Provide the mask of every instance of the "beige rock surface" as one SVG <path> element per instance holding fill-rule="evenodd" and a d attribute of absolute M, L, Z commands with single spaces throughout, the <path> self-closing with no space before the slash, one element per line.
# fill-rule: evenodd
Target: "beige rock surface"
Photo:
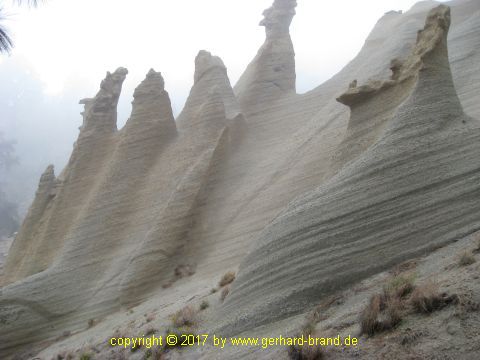
<path fill-rule="evenodd" d="M 191 298 L 206 295 L 225 271 L 241 268 L 227 301 L 205 319 L 205 329 L 235 333 L 302 313 L 323 296 L 438 246 L 467 235 L 480 227 L 479 174 L 480 135 L 478 130 L 480 81 L 480 22 L 480 4 L 473 0 L 451 1 L 452 21 L 447 50 L 448 8 L 441 7 L 431 14 L 418 37 L 430 9 L 439 4 L 432 1 L 421 2 L 406 13 L 387 13 L 375 26 L 357 57 L 332 79 L 306 94 L 295 94 L 294 50 L 288 30 L 294 14 L 296 1 L 276 0 L 261 23 L 266 29 L 266 42 L 232 90 L 223 61 L 202 50 L 195 60 L 194 84 L 182 113 L 174 120 L 161 74 L 151 70 L 135 92 L 131 116 L 123 130 L 116 129 L 116 108 L 126 68 L 108 74 L 95 98 L 81 100 L 85 107 L 84 122 L 68 165 L 57 177 L 50 167 L 42 177 L 36 197 L 5 264 L 5 279 L 0 290 L 0 355 L 12 354 L 29 345 L 57 338 L 64 331 L 84 331 L 89 319 L 108 317 L 104 331 L 126 320 L 121 313 L 126 306 L 157 307 L 164 319 Z M 195 268 L 195 274 L 164 288 L 174 277 L 174 269 L 181 265 Z M 348 88 L 355 78 L 358 85 Z"/>

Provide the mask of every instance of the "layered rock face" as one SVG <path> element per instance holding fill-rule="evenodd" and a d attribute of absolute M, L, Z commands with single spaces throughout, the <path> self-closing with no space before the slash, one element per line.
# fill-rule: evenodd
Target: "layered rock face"
<path fill-rule="evenodd" d="M 240 266 L 240 276 L 218 319 L 230 318 L 222 329 L 230 334 L 253 328 L 276 319 L 300 312 L 328 293 L 417 255 L 480 229 L 480 163 L 475 160 L 480 152 L 480 122 L 465 115 L 455 90 L 448 60 L 447 35 L 450 24 L 450 8 L 441 5 L 430 12 L 423 30 L 419 31 L 416 45 L 411 55 L 403 62 L 394 62 L 392 79 L 358 87 L 352 86 L 338 100 L 351 107 L 351 116 L 345 142 L 351 143 L 362 139 L 361 131 L 355 129 L 363 121 L 362 128 L 377 128 L 364 142 L 365 151 L 355 153 L 355 158 L 324 184 L 290 203 L 261 234 L 257 243 Z"/>
<path fill-rule="evenodd" d="M 294 52 L 288 29 L 295 13 L 296 1 L 278 0 L 265 13 L 266 41 L 233 90 L 221 59 L 201 50 L 195 60 L 194 83 L 182 113 L 174 119 L 162 75 L 152 69 L 134 92 L 131 117 L 120 131 L 116 125 L 116 106 L 127 71 L 122 68 L 106 76 L 96 97 L 80 101 L 85 105 L 82 125 L 68 165 L 57 177 L 50 166 L 42 177 L 35 199 L 8 256 L 0 296 L 0 355 L 13 353 L 24 344 L 56 338 L 65 330 L 84 329 L 88 321 L 153 298 L 160 302 L 192 295 L 193 288 L 208 292 L 221 274 L 239 265 L 239 272 L 231 293 L 217 317 L 207 320 L 207 328 L 233 334 L 304 311 L 332 291 L 474 231 L 480 228 L 480 138 L 479 119 L 480 55 L 478 51 L 480 2 L 463 0 L 451 2 L 453 22 L 446 50 L 450 16 L 449 8 L 425 1 L 405 13 L 387 13 L 376 25 L 358 56 L 331 80 L 304 95 L 296 95 Z M 186 266 L 195 269 L 195 274 L 170 287 L 176 268 Z"/>

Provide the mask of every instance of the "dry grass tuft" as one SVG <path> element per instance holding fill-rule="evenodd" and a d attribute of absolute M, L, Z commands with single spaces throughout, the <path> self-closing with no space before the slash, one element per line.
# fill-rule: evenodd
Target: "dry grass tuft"
<path fill-rule="evenodd" d="M 88 353 L 85 353 L 81 354 L 81 355 L 79 359 L 82 360 L 91 360 L 92 358 L 90 354 Z"/>
<path fill-rule="evenodd" d="M 194 326 L 197 322 L 197 313 L 195 309 L 191 306 L 189 305 L 185 307 L 176 312 L 172 317 L 172 324 L 176 327 L 184 327 L 182 326 L 189 327 Z"/>
<path fill-rule="evenodd" d="M 205 300 L 200 304 L 199 310 L 200 308 L 200 311 L 207 309 L 209 306 L 209 302 Z"/>
<path fill-rule="evenodd" d="M 445 293 L 440 293 L 436 284 L 430 282 L 422 286 L 418 286 L 413 293 L 410 300 L 414 310 L 418 313 L 431 313 L 441 309 L 448 305 L 453 304 L 458 302 L 458 295 L 453 295 L 449 296 Z"/>
<path fill-rule="evenodd" d="M 360 315 L 360 327 L 361 333 L 370 336 L 380 332 L 392 329 L 398 325 L 402 321 L 404 309 L 404 304 L 405 298 L 413 292 L 415 288 L 414 282 L 416 278 L 414 274 L 399 274 L 395 276 L 384 286 L 382 294 L 377 294 L 372 296 L 369 303 Z"/>
<path fill-rule="evenodd" d="M 225 286 L 227 287 L 224 287 L 221 293 L 220 298 L 221 302 L 223 302 L 228 295 L 230 291 L 230 287 L 229 286 Z"/>
<path fill-rule="evenodd" d="M 383 289 L 385 298 L 403 298 L 408 295 L 413 291 L 415 287 L 414 283 L 416 278 L 415 274 L 411 273 L 412 274 L 405 274 L 401 275 L 401 274 L 394 276 L 387 284 Z"/>
<path fill-rule="evenodd" d="M 235 272 L 231 271 L 226 273 L 225 273 L 219 282 L 218 286 L 219 285 L 221 287 L 225 286 L 231 283 L 235 280 L 236 275 Z"/>
<path fill-rule="evenodd" d="M 476 262 L 475 258 L 471 252 L 465 251 L 460 257 L 458 262 L 459 266 L 467 266 L 472 264 Z"/>
<path fill-rule="evenodd" d="M 403 304 L 400 298 L 396 297 L 390 297 L 386 298 L 382 295 L 377 294 L 372 296 L 369 303 L 360 316 L 360 326 L 361 334 L 366 334 L 370 336 L 380 332 L 392 329 L 398 325 L 402 321 L 403 315 Z"/>

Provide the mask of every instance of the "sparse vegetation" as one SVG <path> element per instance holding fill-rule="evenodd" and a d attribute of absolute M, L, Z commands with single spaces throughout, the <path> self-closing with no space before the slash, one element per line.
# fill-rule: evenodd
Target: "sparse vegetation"
<path fill-rule="evenodd" d="M 389 299 L 387 302 L 382 295 L 377 294 L 372 296 L 369 303 L 362 313 L 361 315 L 360 322 L 361 334 L 365 334 L 372 336 L 376 333 L 391 329 L 400 323 L 402 319 L 400 304 L 399 299 Z"/>
<path fill-rule="evenodd" d="M 175 327 L 179 328 L 180 327 L 190 327 L 195 325 L 197 321 L 197 313 L 193 307 L 189 305 L 188 305 L 176 312 L 172 317 L 172 323 Z"/>
<path fill-rule="evenodd" d="M 399 274 L 392 279 L 384 286 L 382 294 L 376 294 L 371 297 L 369 303 L 363 311 L 360 317 L 360 322 L 361 334 L 365 334 L 372 336 L 377 333 L 395 328 L 402 320 L 405 315 L 412 311 L 419 313 L 431 313 L 444 307 L 458 302 L 458 296 L 444 293 L 439 293 L 437 286 L 432 283 L 424 284 L 420 286 L 416 286 L 414 282 L 415 278 L 414 274 L 404 275 Z"/>
<path fill-rule="evenodd" d="M 209 302 L 205 300 L 203 301 L 202 301 L 200 305 L 200 309 L 201 311 L 207 309 L 209 306 Z"/>
<path fill-rule="evenodd" d="M 92 360 L 92 358 L 90 354 L 88 353 L 83 353 L 82 355 L 81 353 L 80 360 Z"/>
<path fill-rule="evenodd" d="M 403 316 L 404 304 L 405 298 L 413 292 L 415 288 L 414 282 L 415 278 L 415 274 L 399 274 L 395 276 L 384 286 L 382 294 L 376 294 L 371 297 L 369 303 L 360 316 L 360 323 L 361 333 L 371 336 L 379 332 L 389 330 L 397 326 L 402 320 Z"/>
<path fill-rule="evenodd" d="M 232 271 L 226 272 L 220 280 L 218 285 L 221 287 L 223 287 L 231 283 L 235 280 L 236 275 L 235 272 Z"/>
<path fill-rule="evenodd" d="M 217 288 L 212 288 L 210 292 L 212 294 L 216 293 L 218 290 Z"/>
<path fill-rule="evenodd" d="M 89 319 L 88 322 L 88 326 L 89 328 L 93 327 L 96 323 L 96 320 L 94 319 Z"/>
<path fill-rule="evenodd" d="M 408 295 L 413 291 L 415 287 L 414 283 L 416 278 L 415 274 L 411 273 L 412 274 L 400 274 L 393 277 L 391 281 L 388 282 L 386 286 L 384 286 L 384 298 L 403 298 Z"/>
<path fill-rule="evenodd" d="M 290 359 L 295 360 L 321 360 L 325 358 L 324 348 L 319 344 L 312 346 L 306 344 L 302 346 L 298 345 L 292 345 L 288 347 L 288 355 Z M 315 328 L 315 324 L 311 321 L 308 321 L 302 328 L 301 333 L 295 337 L 301 337 L 302 335 L 306 337 L 313 334 Z"/>
<path fill-rule="evenodd" d="M 475 258 L 471 252 L 466 251 L 460 256 L 459 261 L 459 265 L 462 266 L 467 266 L 472 264 L 476 262 Z"/>
<path fill-rule="evenodd" d="M 448 305 L 454 303 L 458 303 L 458 296 L 454 295 L 449 296 L 445 293 L 439 293 L 438 286 L 433 283 L 427 283 L 422 286 L 418 286 L 413 293 L 411 297 L 411 303 L 415 311 L 419 313 L 431 313 L 435 311 L 439 310 Z"/>
<path fill-rule="evenodd" d="M 225 286 L 227 287 L 224 287 L 222 291 L 220 296 L 220 300 L 223 302 L 226 298 L 228 295 L 230 291 L 230 287 L 229 286 Z"/>

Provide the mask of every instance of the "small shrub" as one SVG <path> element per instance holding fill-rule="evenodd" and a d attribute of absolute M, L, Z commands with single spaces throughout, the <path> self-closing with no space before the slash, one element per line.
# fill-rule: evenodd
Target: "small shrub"
<path fill-rule="evenodd" d="M 178 328 L 184 326 L 188 327 L 193 326 L 197 323 L 197 317 L 196 319 L 197 314 L 195 310 L 192 306 L 186 306 L 180 310 L 175 313 L 172 318 L 172 322 L 174 326 Z"/>
<path fill-rule="evenodd" d="M 390 297 L 386 298 L 381 295 L 377 294 L 372 296 L 369 303 L 360 316 L 360 326 L 361 334 L 365 334 L 372 336 L 376 333 L 392 329 L 400 323 L 402 319 L 402 312 L 403 306 L 401 300 L 397 297 Z"/>
<path fill-rule="evenodd" d="M 404 275 L 400 275 L 394 276 L 384 288 L 384 294 L 385 298 L 403 298 L 408 295 L 414 290 L 415 286 L 414 284 L 415 280 L 415 274 L 406 274 Z"/>
<path fill-rule="evenodd" d="M 445 293 L 439 293 L 436 285 L 432 283 L 429 283 L 416 288 L 411 297 L 411 303 L 414 309 L 418 313 L 431 313 L 435 311 L 439 310 L 448 305 L 454 303 L 458 302 L 458 296 L 454 295 L 449 296 Z"/>
<path fill-rule="evenodd" d="M 361 334 L 366 334 L 370 336 L 374 335 L 379 329 L 379 325 L 378 320 L 383 302 L 382 298 L 379 294 L 372 296 L 369 303 L 362 313 L 360 319 L 360 328 Z"/>
<path fill-rule="evenodd" d="M 82 355 L 81 353 L 80 360 L 90 360 L 92 359 L 91 355 L 87 353 L 83 353 Z"/>
<path fill-rule="evenodd" d="M 205 300 L 200 304 L 200 309 L 201 311 L 207 309 L 209 306 L 209 302 Z"/>
<path fill-rule="evenodd" d="M 228 295 L 230 291 L 230 287 L 228 286 L 226 287 L 224 287 L 221 293 L 220 298 L 221 302 L 223 302 Z"/>
<path fill-rule="evenodd" d="M 89 319 L 88 322 L 88 326 L 89 328 L 93 327 L 96 323 L 96 320 L 94 319 Z"/>
<path fill-rule="evenodd" d="M 386 313 L 387 315 L 382 324 L 384 330 L 391 329 L 398 325 L 401 321 L 403 316 L 402 315 L 403 305 L 401 301 L 398 297 L 387 298 L 386 307 Z"/>
<path fill-rule="evenodd" d="M 459 259 L 459 265 L 462 266 L 467 266 L 472 264 L 476 261 L 472 253 L 465 251 L 461 256 Z"/>
<path fill-rule="evenodd" d="M 210 294 L 213 294 L 217 292 L 219 290 L 216 288 L 212 288 L 210 292 Z"/>
<path fill-rule="evenodd" d="M 218 286 L 223 287 L 231 283 L 235 280 L 236 275 L 235 272 L 231 271 L 226 273 L 225 273 L 219 282 Z"/>

